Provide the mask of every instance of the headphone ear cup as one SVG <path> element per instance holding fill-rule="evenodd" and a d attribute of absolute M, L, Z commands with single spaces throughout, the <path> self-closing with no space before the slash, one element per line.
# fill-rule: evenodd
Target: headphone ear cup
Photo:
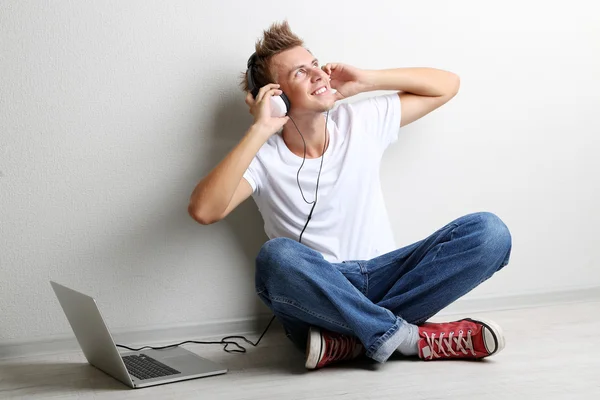
<path fill-rule="evenodd" d="M 287 115 L 289 113 L 290 109 L 290 102 L 287 96 L 282 91 L 282 94 L 280 96 L 283 101 L 285 105 L 285 115 Z"/>
<path fill-rule="evenodd" d="M 282 117 L 286 116 L 288 112 L 288 108 L 282 96 L 278 95 L 279 96 L 272 96 L 270 97 L 271 115 L 273 117 Z"/>

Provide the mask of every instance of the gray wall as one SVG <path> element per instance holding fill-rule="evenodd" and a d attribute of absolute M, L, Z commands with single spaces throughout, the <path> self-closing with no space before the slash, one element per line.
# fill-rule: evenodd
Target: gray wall
<path fill-rule="evenodd" d="M 271 22 L 286 18 L 322 63 L 340 61 L 364 68 L 431 66 L 459 73 L 462 85 L 459 95 L 439 110 L 402 130 L 400 140 L 387 151 L 382 167 L 383 186 L 399 247 L 419 240 L 458 216 L 475 211 L 494 211 L 511 227 L 514 243 L 512 262 L 504 271 L 467 296 L 472 299 L 600 286 L 600 276 L 593 245 L 598 243 L 595 227 L 600 223 L 599 135 L 600 85 L 599 27 L 588 1 L 562 3 L 506 1 L 502 3 L 471 1 L 375 1 L 368 4 L 339 1 L 284 2 L 280 1 L 106 1 L 0 2 L 0 342 L 42 338 L 71 332 L 47 281 L 52 279 L 97 297 L 110 327 L 120 330 L 189 325 L 248 318 L 267 311 L 253 292 L 254 257 L 264 239 L 262 221 L 251 199 L 218 225 L 200 226 L 187 215 L 187 201 L 194 186 L 232 147 L 251 123 L 237 80 L 258 36 Z"/>

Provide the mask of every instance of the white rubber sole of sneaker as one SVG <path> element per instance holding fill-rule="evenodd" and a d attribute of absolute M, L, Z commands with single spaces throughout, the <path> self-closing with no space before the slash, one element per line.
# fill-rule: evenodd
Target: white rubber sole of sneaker
<path fill-rule="evenodd" d="M 315 369 L 318 363 L 321 358 L 321 354 L 324 349 L 323 348 L 322 338 L 321 336 L 320 329 L 311 327 L 308 334 L 307 343 L 307 354 L 305 366 L 308 369 Z"/>
<path fill-rule="evenodd" d="M 478 319 L 473 318 L 472 320 L 484 324 L 483 330 L 484 336 L 484 342 L 488 351 L 492 355 L 496 354 L 502 350 L 505 346 L 505 339 L 502 328 L 497 324 L 493 321 L 484 319 Z M 492 349 L 496 344 L 497 339 L 497 349 Z M 494 335 L 497 338 L 494 341 Z"/>

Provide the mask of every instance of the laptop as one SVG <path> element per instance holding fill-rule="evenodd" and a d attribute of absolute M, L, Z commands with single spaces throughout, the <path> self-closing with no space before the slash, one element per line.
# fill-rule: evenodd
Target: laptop
<path fill-rule="evenodd" d="M 103 319 L 95 300 L 91 297 L 51 281 L 51 285 L 72 328 L 79 344 L 88 362 L 95 367 L 132 388 L 140 388 L 226 373 L 227 369 L 213 362 L 200 357 L 194 353 L 179 347 L 160 350 L 149 350 L 120 353 Z"/>

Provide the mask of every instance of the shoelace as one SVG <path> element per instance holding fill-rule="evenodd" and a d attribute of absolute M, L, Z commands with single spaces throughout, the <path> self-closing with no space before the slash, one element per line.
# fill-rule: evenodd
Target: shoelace
<path fill-rule="evenodd" d="M 443 357 L 435 351 L 437 345 L 438 352 L 442 353 L 447 357 L 451 357 L 446 351 L 446 348 L 453 356 L 459 355 L 456 351 L 461 351 L 465 356 L 470 351 L 473 356 L 477 356 L 473 346 L 471 334 L 472 332 L 469 328 L 466 338 L 462 338 L 464 334 L 463 330 L 459 330 L 458 337 L 454 337 L 455 333 L 453 330 L 448 334 L 448 338 L 444 340 L 445 332 L 440 333 L 439 337 L 436 342 L 436 334 L 432 333 L 429 337 L 426 332 L 424 333 L 431 352 L 430 359 Z M 456 349 L 453 349 L 453 345 L 456 345 Z"/>
<path fill-rule="evenodd" d="M 354 357 L 354 352 L 356 341 L 353 337 L 341 336 L 336 338 L 329 338 L 327 345 L 327 358 L 332 361 L 335 360 L 343 360 Z"/>

